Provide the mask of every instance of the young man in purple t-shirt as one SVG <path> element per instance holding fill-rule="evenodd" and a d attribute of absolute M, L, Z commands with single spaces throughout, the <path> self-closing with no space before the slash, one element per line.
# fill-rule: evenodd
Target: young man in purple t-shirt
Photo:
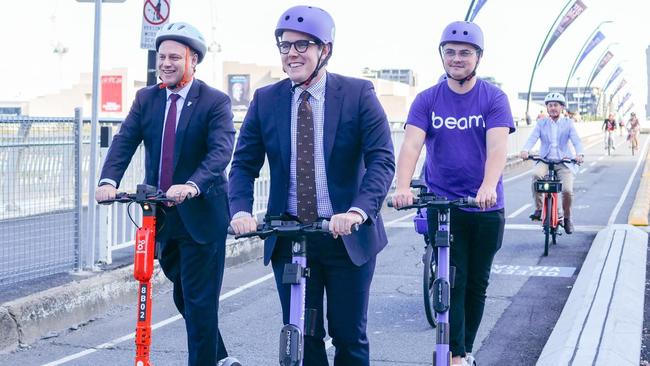
<path fill-rule="evenodd" d="M 426 144 L 426 157 L 424 177 L 428 190 L 451 199 L 470 196 L 476 197 L 480 209 L 452 209 L 451 230 L 454 239 L 451 249 L 451 265 L 456 268 L 455 284 L 451 291 L 450 326 L 450 347 L 453 365 L 472 365 L 476 362 L 471 354 L 475 337 L 482 317 L 492 260 L 502 242 L 505 220 L 502 175 L 506 160 L 508 134 L 514 132 L 514 123 L 506 95 L 495 86 L 475 77 L 477 67 L 483 53 L 483 33 L 476 24 L 462 21 L 449 24 L 442 33 L 439 49 L 447 77 L 447 82 L 440 83 L 418 94 L 411 107 L 407 122 L 404 141 L 399 156 L 397 168 L 397 187 L 392 203 L 398 208 L 412 203 L 413 199 L 410 183 L 422 147 Z"/>

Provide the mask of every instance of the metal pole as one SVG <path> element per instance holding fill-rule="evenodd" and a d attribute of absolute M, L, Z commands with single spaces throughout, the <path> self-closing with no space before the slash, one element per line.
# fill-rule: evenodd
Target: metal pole
<path fill-rule="evenodd" d="M 581 105 L 581 101 L 580 84 L 580 77 L 577 77 L 577 112 L 580 117 L 581 115 L 581 111 L 580 109 Z"/>
<path fill-rule="evenodd" d="M 565 11 L 574 0 L 568 0 L 566 4 L 554 21 L 549 29 L 543 42 L 541 45 L 531 73 L 527 95 L 527 101 L 525 114 L 527 118 L 529 114 L 529 110 L 531 98 L 531 94 L 532 86 L 537 67 L 540 62 L 541 55 L 543 51 L 549 37 L 551 33 L 555 27 L 555 25 L 559 20 L 561 16 L 565 13 Z"/>
<path fill-rule="evenodd" d="M 100 67 L 100 37 L 102 0 L 95 0 L 95 17 L 94 32 L 93 65 L 92 98 L 91 125 L 90 150 L 88 197 L 88 234 L 87 238 L 88 248 L 88 252 L 83 258 L 83 267 L 92 269 L 95 261 L 95 245 L 96 241 L 95 234 L 95 219 L 96 203 L 94 199 L 94 192 L 97 185 L 96 169 L 98 157 L 98 115 L 99 93 Z"/>
<path fill-rule="evenodd" d="M 149 86 L 157 84 L 156 71 L 156 58 L 157 52 L 152 50 L 148 50 L 148 54 L 147 75 L 147 84 L 145 85 Z"/>
<path fill-rule="evenodd" d="M 474 8 L 475 2 L 477 0 L 472 0 L 470 5 L 468 9 L 464 20 L 468 22 L 471 15 L 472 9 Z"/>
<path fill-rule="evenodd" d="M 565 97 L 567 92 L 568 84 L 571 78 L 575 74 L 576 70 L 576 66 L 580 57 L 585 50 L 588 45 L 590 41 L 603 24 L 614 22 L 612 21 L 604 21 L 599 24 L 587 38 L 585 42 L 578 53 L 570 70 L 570 72 L 567 78 L 564 89 L 564 93 Z"/>
<path fill-rule="evenodd" d="M 82 116 L 82 108 L 75 108 L 75 124 L 74 128 L 75 134 L 75 149 L 74 154 L 76 163 L 75 166 L 75 180 L 74 178 L 75 202 L 74 204 L 75 208 L 75 236 L 74 240 L 75 260 L 74 271 L 79 272 L 83 270 L 81 257 L 82 253 L 82 247 L 81 243 L 82 239 L 82 179 L 81 175 L 82 169 L 82 127 L 83 123 Z"/>

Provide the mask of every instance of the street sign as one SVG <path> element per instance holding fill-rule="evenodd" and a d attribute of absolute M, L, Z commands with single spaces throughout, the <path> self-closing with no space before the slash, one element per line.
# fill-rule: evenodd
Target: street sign
<path fill-rule="evenodd" d="M 169 22 L 170 8 L 170 4 L 171 0 L 145 0 L 143 7 L 143 19 L 141 37 L 141 48 L 151 50 L 155 50 L 155 37 L 159 29 L 165 24 Z"/>

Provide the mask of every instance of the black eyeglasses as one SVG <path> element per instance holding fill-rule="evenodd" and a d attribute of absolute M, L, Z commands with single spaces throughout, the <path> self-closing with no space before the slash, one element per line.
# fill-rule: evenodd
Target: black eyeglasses
<path fill-rule="evenodd" d="M 305 53 L 310 45 L 316 45 L 317 43 L 313 41 L 309 40 L 300 40 L 293 42 L 285 41 L 277 42 L 277 46 L 281 54 L 289 54 L 292 45 L 298 53 Z"/>

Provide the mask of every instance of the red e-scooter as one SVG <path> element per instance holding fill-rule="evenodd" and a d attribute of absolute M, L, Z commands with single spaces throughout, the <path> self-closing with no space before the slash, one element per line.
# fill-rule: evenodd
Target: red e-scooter
<path fill-rule="evenodd" d="M 134 244 L 135 251 L 134 256 L 134 277 L 138 282 L 137 318 L 135 340 L 136 347 L 135 366 L 151 366 L 150 357 L 151 333 L 152 279 L 154 264 L 155 241 L 156 231 L 156 215 L 157 205 L 174 202 L 173 200 L 166 198 L 164 193 L 158 191 L 156 187 L 141 184 L 137 186 L 135 194 L 119 192 L 114 199 L 100 202 L 102 204 L 110 204 L 114 202 L 125 203 L 136 203 L 141 206 L 143 214 L 142 225 L 137 228 Z"/>

